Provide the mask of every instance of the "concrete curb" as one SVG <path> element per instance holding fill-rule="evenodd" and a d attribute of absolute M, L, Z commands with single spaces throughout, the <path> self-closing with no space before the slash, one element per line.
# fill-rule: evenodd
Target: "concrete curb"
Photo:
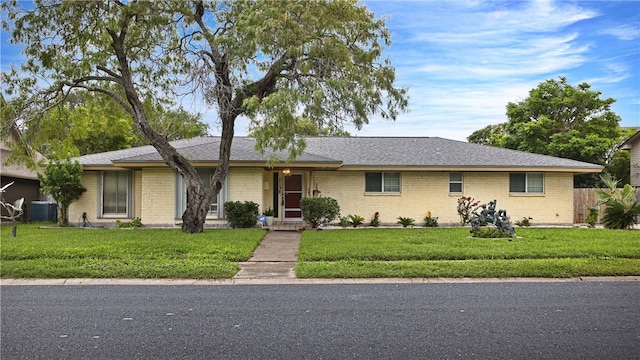
<path fill-rule="evenodd" d="M 586 282 L 640 282 L 640 276 L 586 277 L 562 278 L 385 278 L 363 279 L 309 279 L 287 278 L 268 278 L 224 279 L 220 280 L 206 279 L 4 279 L 0 280 L 0 286 L 80 286 L 85 285 L 102 286 L 106 285 L 161 286 L 182 286 L 186 285 L 195 286 L 232 285 L 329 285 L 336 284 L 343 285 L 366 284 L 432 284 L 481 283 L 563 283 Z"/>

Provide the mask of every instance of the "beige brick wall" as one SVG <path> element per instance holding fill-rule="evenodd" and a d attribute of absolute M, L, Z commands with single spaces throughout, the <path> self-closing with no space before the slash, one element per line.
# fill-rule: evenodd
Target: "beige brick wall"
<path fill-rule="evenodd" d="M 166 168 L 152 168 L 150 169 L 143 169 L 141 179 L 141 205 L 140 216 L 143 224 L 175 224 L 175 186 L 176 176 L 173 170 Z"/>
<path fill-rule="evenodd" d="M 71 223 L 75 224 L 79 222 L 81 223 L 81 216 L 83 212 L 87 212 L 88 220 L 92 223 L 97 223 L 101 221 L 97 217 L 97 180 L 98 172 L 83 172 L 81 183 L 83 187 L 87 189 L 87 191 L 83 193 L 81 197 L 70 205 L 69 210 L 69 219 Z"/>
<path fill-rule="evenodd" d="M 228 201 L 252 201 L 262 206 L 263 198 L 263 169 L 231 169 L 228 178 L 229 183 L 228 187 L 229 191 L 228 196 Z"/>
<path fill-rule="evenodd" d="M 526 216 L 533 218 L 533 223 L 548 224 L 573 223 L 573 174 L 559 174 L 549 173 L 545 174 L 545 195 L 519 195 L 509 194 L 509 173 L 464 173 L 464 193 L 449 194 L 449 172 L 401 172 L 402 193 L 398 194 L 364 194 L 364 172 L 326 172 L 313 172 L 314 179 L 323 195 L 335 198 L 341 207 L 341 215 L 355 214 L 365 217 L 367 223 L 376 211 L 380 213 L 381 223 L 396 223 L 398 216 L 415 218 L 417 224 L 421 224 L 429 209 L 437 217 L 440 224 L 451 224 L 460 222 L 456 210 L 457 199 L 461 196 L 470 196 L 484 203 L 496 199 L 498 209 L 505 209 L 514 222 Z"/>
<path fill-rule="evenodd" d="M 534 224 L 567 224 L 573 222 L 573 175 L 566 173 L 545 173 L 545 193 L 540 195 L 508 194 L 509 173 L 464 172 L 464 193 L 449 194 L 449 172 L 401 172 L 402 193 L 398 194 L 364 194 L 364 172 L 340 171 L 316 171 L 305 174 L 305 185 L 313 187 L 317 184 L 322 196 L 335 197 L 341 208 L 341 215 L 355 214 L 365 217 L 367 223 L 376 211 L 380 212 L 380 218 L 383 223 L 396 223 L 398 216 L 411 217 L 420 225 L 429 209 L 442 225 L 459 223 L 456 211 L 457 199 L 461 196 L 470 196 L 485 203 L 496 198 L 499 209 L 505 209 L 513 221 L 532 216 Z M 169 169 L 146 169 L 134 173 L 134 195 L 133 208 L 135 217 L 140 217 L 145 224 L 175 224 L 175 173 Z M 227 200 L 232 201 L 253 201 L 261 205 L 261 210 L 272 205 L 272 173 L 257 169 L 234 169 L 230 170 Z M 80 199 L 70 206 L 70 220 L 75 223 L 85 210 L 91 223 L 113 223 L 116 219 L 97 219 L 97 172 L 84 172 L 81 182 L 87 190 Z M 269 189 L 265 191 L 264 182 L 268 183 Z"/>

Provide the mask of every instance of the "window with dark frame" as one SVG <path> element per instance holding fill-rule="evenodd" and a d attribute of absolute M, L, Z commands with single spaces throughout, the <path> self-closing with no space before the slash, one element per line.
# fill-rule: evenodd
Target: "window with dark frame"
<path fill-rule="evenodd" d="M 452 193 L 462 193 L 463 191 L 463 174 L 460 172 L 453 172 L 449 173 L 449 192 Z"/>
<path fill-rule="evenodd" d="M 509 193 L 528 193 L 539 194 L 544 193 L 544 173 L 535 173 L 510 173 L 509 184 Z"/>
<path fill-rule="evenodd" d="M 400 173 L 390 172 L 369 172 L 365 174 L 365 192 L 372 193 L 400 193 Z"/>

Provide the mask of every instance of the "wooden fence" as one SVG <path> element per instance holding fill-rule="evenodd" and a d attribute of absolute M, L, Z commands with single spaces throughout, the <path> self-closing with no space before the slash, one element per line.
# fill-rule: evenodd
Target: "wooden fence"
<path fill-rule="evenodd" d="M 595 206 L 599 200 L 594 188 L 574 188 L 574 223 L 586 223 L 586 219 L 589 214 L 589 208 Z M 598 223 L 601 223 L 601 220 L 604 214 L 604 205 L 598 206 L 599 214 Z"/>

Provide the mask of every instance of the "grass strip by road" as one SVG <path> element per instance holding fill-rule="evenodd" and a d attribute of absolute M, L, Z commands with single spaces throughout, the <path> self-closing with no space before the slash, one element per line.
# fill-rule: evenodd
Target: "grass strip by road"
<path fill-rule="evenodd" d="M 392 277 L 404 278 L 433 277 L 548 277 L 607 276 L 640 275 L 640 234 L 636 231 L 569 228 L 517 228 L 518 237 L 512 241 L 505 239 L 478 239 L 469 237 L 468 228 L 428 228 L 424 229 L 353 229 L 322 231 L 309 231 L 303 233 L 296 273 L 299 278 L 369 278 Z"/>
<path fill-rule="evenodd" d="M 177 229 L 136 229 L 132 230 L 96 229 L 38 229 L 38 225 L 30 224 L 20 224 L 18 228 L 18 237 L 10 238 L 11 226 L 4 224 L 1 229 L 0 256 L 0 277 L 5 278 L 170 278 L 221 279 L 233 277 L 239 269 L 238 262 L 248 260 L 267 231 L 257 229 L 245 230 L 208 229 L 202 234 L 186 234 Z"/>
<path fill-rule="evenodd" d="M 297 277 L 302 278 L 460 278 L 464 277 L 475 278 L 539 277 L 554 278 L 561 278 L 587 276 L 627 276 L 640 275 L 640 259 L 612 259 L 582 258 L 562 258 L 558 259 L 522 259 L 500 260 L 470 260 L 402 261 L 394 261 L 390 262 L 376 261 L 343 260 L 334 262 L 299 262 L 295 269 Z"/>

